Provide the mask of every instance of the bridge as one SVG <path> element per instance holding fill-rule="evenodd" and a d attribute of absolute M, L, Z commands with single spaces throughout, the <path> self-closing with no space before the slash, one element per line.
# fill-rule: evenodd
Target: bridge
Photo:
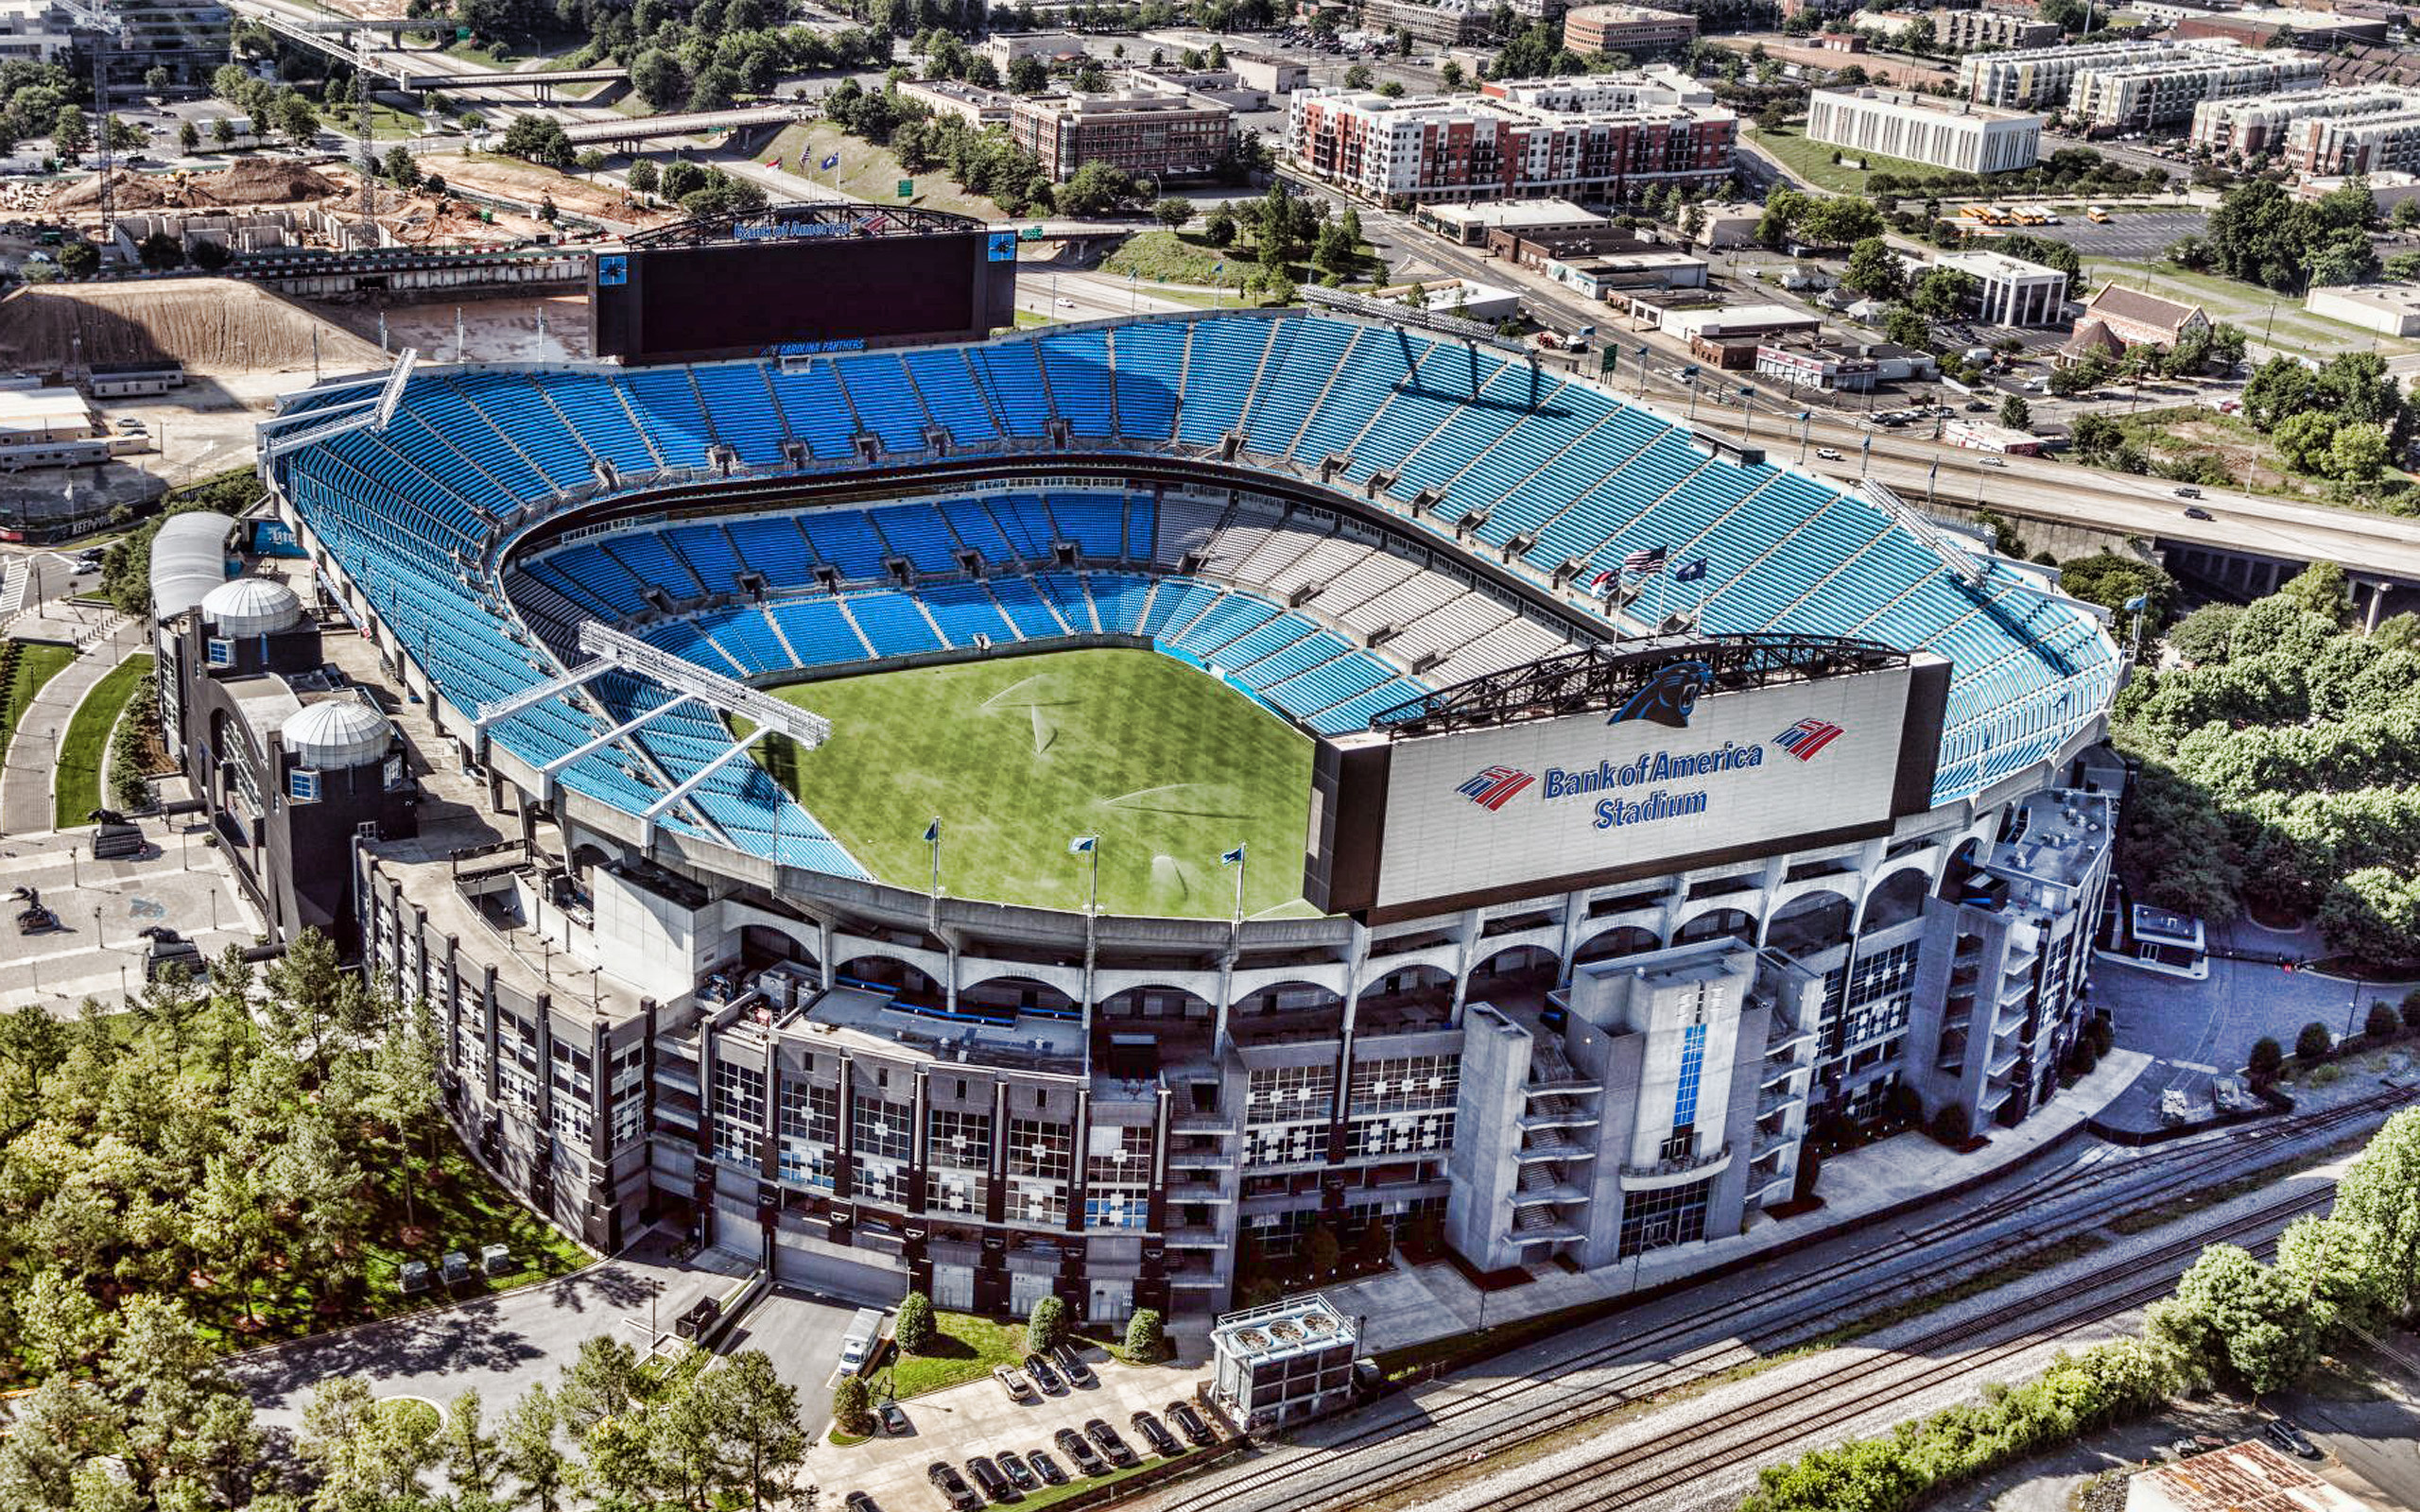
<path fill-rule="evenodd" d="M 784 125 L 819 118 L 820 111 L 814 104 L 783 103 L 612 120 L 564 122 L 564 137 L 575 146 L 597 146 L 636 142 L 643 139 L 777 124 Z"/>
<path fill-rule="evenodd" d="M 530 88 L 543 94 L 553 86 L 624 81 L 630 77 L 627 69 L 614 67 L 522 71 L 474 70 L 407 74 L 403 59 L 388 59 L 384 63 L 372 62 L 364 65 L 371 71 L 396 79 L 400 88 L 414 91 L 465 91 Z"/>
<path fill-rule="evenodd" d="M 275 10 L 253 10 L 248 16 L 285 42 L 349 64 L 367 77 L 391 81 L 397 89 L 413 92 L 466 91 L 528 89 L 544 100 L 555 86 L 627 81 L 627 68 L 595 68 L 515 71 L 463 68 L 445 72 L 414 65 L 409 53 L 383 53 L 352 45 L 351 34 L 355 31 L 400 31 L 411 24 L 399 21 L 368 22 L 304 20 Z"/>

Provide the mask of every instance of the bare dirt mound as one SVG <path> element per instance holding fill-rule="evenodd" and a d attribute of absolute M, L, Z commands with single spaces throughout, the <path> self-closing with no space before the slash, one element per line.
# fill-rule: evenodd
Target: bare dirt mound
<path fill-rule="evenodd" d="M 317 331 L 320 366 L 330 372 L 368 370 L 386 365 L 377 348 L 274 293 L 236 280 L 196 277 L 114 284 L 26 286 L 0 300 L 0 365 L 39 369 L 90 363 L 180 361 L 197 371 L 307 371 L 313 365 L 313 333 Z"/>
<path fill-rule="evenodd" d="M 117 174 L 112 182 L 112 202 L 120 210 L 219 206 L 255 206 L 312 202 L 348 192 L 348 183 L 302 164 L 280 160 L 252 158 L 241 160 L 222 170 L 204 174 Z M 53 203 L 66 209 L 98 206 L 100 180 L 96 175 L 60 193 Z"/>

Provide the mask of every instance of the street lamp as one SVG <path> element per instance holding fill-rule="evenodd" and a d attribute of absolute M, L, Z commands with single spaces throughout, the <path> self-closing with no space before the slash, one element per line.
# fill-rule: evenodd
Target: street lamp
<path fill-rule="evenodd" d="M 1637 364 L 1637 385 L 1635 392 L 1642 396 L 1647 378 L 1650 349 L 1648 345 L 1641 343 L 1633 349 Z"/>
<path fill-rule="evenodd" d="M 1738 387 L 1737 391 L 1743 404 L 1743 438 L 1753 434 L 1753 405 L 1755 390 L 1753 385 L 1744 383 Z"/>
<path fill-rule="evenodd" d="M 1811 409 L 1800 411 L 1796 418 L 1802 427 L 1801 445 L 1798 460 L 1802 465 L 1806 461 L 1808 448 L 1808 438 L 1811 426 Z"/>

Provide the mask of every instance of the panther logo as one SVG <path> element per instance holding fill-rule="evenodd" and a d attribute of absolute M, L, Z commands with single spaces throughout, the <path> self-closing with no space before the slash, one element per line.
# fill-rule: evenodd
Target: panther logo
<path fill-rule="evenodd" d="M 1696 660 L 1668 663 L 1659 669 L 1607 719 L 1608 725 L 1640 719 L 1676 728 L 1686 728 L 1699 695 L 1712 684 L 1713 675 L 1710 665 Z"/>

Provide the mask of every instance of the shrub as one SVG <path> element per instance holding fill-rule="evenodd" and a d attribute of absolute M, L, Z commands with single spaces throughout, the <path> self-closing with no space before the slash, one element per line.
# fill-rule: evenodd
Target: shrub
<path fill-rule="evenodd" d="M 2075 1076 L 2080 1077 L 2090 1074 L 2098 1064 L 2099 1057 L 2088 1039 L 2081 1039 L 2070 1050 L 2067 1058 L 2067 1068 Z"/>
<path fill-rule="evenodd" d="M 1125 1345 L 1128 1354 L 1135 1360 L 1152 1362 L 1166 1358 L 1168 1349 L 1162 1314 L 1152 1309 L 1139 1309 L 1131 1316 L 1126 1334 Z"/>
<path fill-rule="evenodd" d="M 2308 1062 L 2316 1061 L 2325 1057 L 2333 1049 L 2333 1036 L 2324 1023 L 2313 1022 L 2305 1025 L 2297 1035 L 2294 1054 L 2298 1059 Z"/>
<path fill-rule="evenodd" d="M 2273 1078 L 2282 1067 L 2284 1058 L 2283 1048 L 2273 1037 L 2264 1037 L 2255 1042 L 2247 1058 L 2247 1068 L 2254 1076 L 2263 1079 Z"/>
<path fill-rule="evenodd" d="M 2394 1039 L 2400 1030 L 2400 1020 L 2393 1005 L 2384 1000 L 2376 1000 L 2370 1005 L 2364 1021 L 2364 1036 L 2373 1040 L 2382 1040 Z"/>
<path fill-rule="evenodd" d="M 2420 988 L 2414 988 L 2405 996 L 2401 1005 L 2400 1017 L 2405 1029 L 2420 1030 Z"/>
<path fill-rule="evenodd" d="M 2082 1031 L 2084 1040 L 2091 1045 L 2097 1057 L 2105 1057 L 2114 1047 L 2114 1027 L 2110 1020 L 2097 1017 L 2086 1022 Z"/>
<path fill-rule="evenodd" d="M 1027 1332 L 1027 1346 L 1029 1350 L 1046 1353 L 1066 1340 L 1069 1332 L 1068 1314 L 1064 1302 L 1054 1295 L 1036 1298 L 1029 1312 Z"/>
<path fill-rule="evenodd" d="M 922 1292 L 910 1291 L 898 1307 L 893 1335 L 895 1344 L 902 1351 L 912 1354 L 923 1353 L 931 1345 L 936 1331 L 933 1308 L 929 1298 Z"/>
<path fill-rule="evenodd" d="M 1950 1104 L 1943 1107 L 1931 1119 L 1928 1127 L 1931 1136 L 1944 1144 L 1955 1147 L 1963 1145 L 1972 1136 L 1971 1116 L 1962 1104 Z"/>
<path fill-rule="evenodd" d="M 873 1435 L 876 1427 L 870 1390 L 861 1377 L 852 1374 L 843 1379 L 833 1394 L 834 1425 L 842 1433 L 856 1436 Z"/>

